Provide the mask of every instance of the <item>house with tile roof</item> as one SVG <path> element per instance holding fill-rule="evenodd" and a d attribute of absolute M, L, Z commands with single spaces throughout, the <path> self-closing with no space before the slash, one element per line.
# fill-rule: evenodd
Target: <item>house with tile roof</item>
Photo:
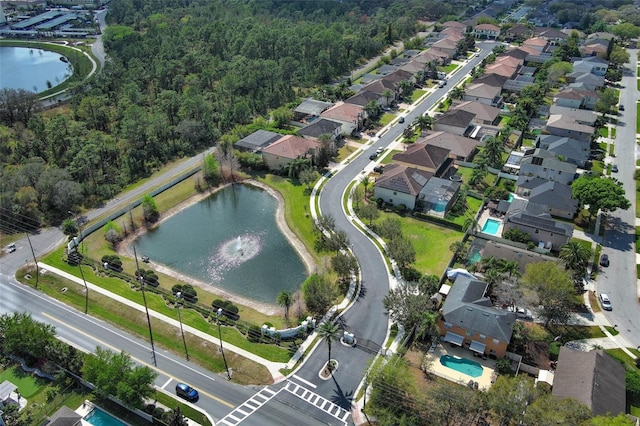
<path fill-rule="evenodd" d="M 498 107 L 502 104 L 501 87 L 497 87 L 491 86 L 485 83 L 470 83 L 465 89 L 465 94 L 463 100 L 468 101 L 476 101 L 493 106 Z"/>
<path fill-rule="evenodd" d="M 439 40 L 431 45 L 431 48 L 439 51 L 446 54 L 451 59 L 457 55 L 458 51 L 458 42 L 453 40 L 451 37 L 447 37 L 447 38 Z"/>
<path fill-rule="evenodd" d="M 523 46 L 528 47 L 535 50 L 539 52 L 545 52 L 548 48 L 550 45 L 549 41 L 547 39 L 540 37 L 534 37 L 529 39 L 528 39 L 523 42 Z"/>
<path fill-rule="evenodd" d="M 404 152 L 398 153 L 392 156 L 393 162 L 411 168 L 416 168 L 423 171 L 431 173 L 437 177 L 448 177 L 454 164 L 454 160 L 451 158 L 449 149 L 427 144 L 411 144 Z M 388 173 L 385 168 L 385 175 Z"/>
<path fill-rule="evenodd" d="M 384 168 L 384 173 L 376 179 L 374 186 L 374 199 L 382 199 L 385 203 L 396 206 L 404 205 L 408 210 L 415 210 L 417 197 L 420 192 L 426 183 L 433 175 L 433 173 L 413 167 L 399 164 L 391 164 Z"/>
<path fill-rule="evenodd" d="M 449 292 L 441 309 L 442 314 L 438 322 L 442 341 L 466 348 L 477 353 L 502 358 L 506 355 L 507 348 L 512 336 L 512 328 L 516 320 L 516 313 L 494 308 L 487 294 L 488 284 L 477 279 L 459 274 Z"/>
<path fill-rule="evenodd" d="M 530 47 L 522 46 L 518 46 L 520 47 L 509 48 L 498 56 L 505 57 L 512 57 L 520 60 L 525 61 L 528 55 L 536 55 L 540 53 L 539 51 Z"/>
<path fill-rule="evenodd" d="M 447 21 L 440 25 L 444 28 L 457 28 L 462 29 L 466 31 L 467 26 L 465 23 L 457 21 Z"/>
<path fill-rule="evenodd" d="M 484 74 L 472 80 L 470 84 L 485 84 L 489 86 L 494 87 L 501 89 L 505 83 L 509 78 L 495 74 Z"/>
<path fill-rule="evenodd" d="M 357 93 L 344 101 L 345 103 L 362 107 L 364 107 L 372 101 L 378 102 L 381 106 L 386 105 L 386 98 L 382 97 L 379 93 L 362 89 Z"/>
<path fill-rule="evenodd" d="M 313 158 L 317 149 L 320 145 L 318 141 L 292 135 L 287 135 L 263 149 L 262 154 L 263 160 L 265 164 L 270 170 L 277 171 L 284 169 L 291 161 L 300 158 Z"/>
<path fill-rule="evenodd" d="M 553 103 L 560 106 L 579 109 L 580 108 L 593 110 L 596 104 L 600 98 L 600 94 L 597 92 L 568 87 L 555 94 Z"/>
<path fill-rule="evenodd" d="M 591 126 L 595 126 L 599 116 L 595 112 L 591 110 L 571 108 L 561 106 L 557 105 L 551 105 L 549 108 L 549 115 L 562 115 L 580 124 Z"/>
<path fill-rule="evenodd" d="M 553 251 L 557 251 L 571 239 L 573 232 L 573 225 L 553 219 L 548 211 L 549 207 L 545 205 L 536 204 L 527 200 L 516 198 L 511 202 L 503 220 L 503 228 L 502 235 L 512 229 L 517 229 L 529 235 L 532 242 L 541 248 Z"/>
<path fill-rule="evenodd" d="M 534 30 L 534 35 L 545 39 L 551 43 L 552 45 L 556 45 L 561 42 L 567 39 L 569 36 L 560 30 L 554 28 L 546 27 L 535 27 Z"/>
<path fill-rule="evenodd" d="M 450 108 L 451 109 L 462 110 L 474 114 L 472 121 L 473 124 L 478 125 L 488 125 L 495 126 L 501 121 L 500 115 L 501 111 L 499 108 L 476 101 L 454 101 Z"/>
<path fill-rule="evenodd" d="M 577 166 L 566 162 L 560 159 L 554 154 L 546 150 L 536 148 L 532 154 L 525 155 L 520 162 L 519 176 L 537 177 L 553 181 L 557 181 L 568 185 L 572 183 L 576 175 Z"/>
<path fill-rule="evenodd" d="M 533 30 L 527 26 L 519 24 L 516 24 L 509 28 L 505 32 L 505 37 L 507 41 L 523 41 L 533 35 Z"/>
<path fill-rule="evenodd" d="M 572 349 L 565 346 L 561 346 L 556 369 L 554 375 L 554 382 L 552 390 L 552 395 L 558 398 L 573 398 L 588 407 L 594 416 L 607 416 L 613 417 L 626 412 L 626 373 L 623 365 L 601 349 L 585 352 Z"/>
<path fill-rule="evenodd" d="M 451 58 L 448 54 L 437 49 L 429 48 L 419 54 L 413 58 L 414 61 L 422 64 L 424 69 L 428 64 L 439 65 L 446 65 L 450 62 Z"/>
<path fill-rule="evenodd" d="M 585 141 L 590 141 L 594 134 L 594 127 L 577 122 L 571 117 L 567 115 L 556 114 L 552 114 L 547 121 L 545 129 L 548 133 L 557 136 L 567 137 Z"/>
<path fill-rule="evenodd" d="M 531 178 L 527 176 L 519 176 L 516 185 L 516 193 L 534 203 L 547 206 L 549 214 L 554 217 L 558 217 L 568 219 L 573 219 L 577 212 L 579 205 L 579 201 L 573 198 L 571 187 L 564 184 L 535 177 Z"/>
<path fill-rule="evenodd" d="M 536 140 L 536 147 L 545 150 L 549 151 L 570 164 L 574 164 L 579 167 L 584 168 L 589 159 L 590 147 L 590 142 L 587 140 L 581 140 L 560 136 L 543 134 L 545 135 L 539 135 Z"/>
<path fill-rule="evenodd" d="M 581 54 L 588 57 L 593 56 L 603 58 L 605 58 L 608 50 L 609 43 L 605 40 L 594 40 L 580 46 L 579 50 Z"/>
<path fill-rule="evenodd" d="M 454 27 L 447 27 L 449 28 L 444 28 L 438 35 L 439 38 L 444 38 L 448 37 L 452 35 L 464 35 L 466 32 L 466 28 Z"/>
<path fill-rule="evenodd" d="M 350 135 L 355 131 L 362 129 L 363 121 L 366 117 L 366 113 L 363 106 L 353 104 L 345 102 L 337 102 L 335 105 L 321 113 L 321 117 L 340 123 L 341 127 L 340 133 L 346 135 Z"/>
<path fill-rule="evenodd" d="M 500 35 L 500 27 L 492 24 L 482 24 L 476 25 L 473 29 L 473 35 L 477 38 L 487 39 L 491 39 L 496 40 Z"/>
<path fill-rule="evenodd" d="M 433 129 L 437 131 L 450 133 L 458 135 L 467 135 L 474 129 L 473 119 L 476 114 L 460 109 L 450 109 L 443 114 L 436 116 L 433 121 Z"/>
<path fill-rule="evenodd" d="M 260 129 L 243 138 L 234 144 L 235 148 L 241 151 L 252 152 L 258 152 L 269 145 L 282 137 L 283 135 L 273 132 Z"/>
<path fill-rule="evenodd" d="M 509 79 L 513 78 L 516 74 L 519 66 L 513 66 L 509 64 L 504 62 L 499 62 L 497 61 L 485 67 L 485 74 L 496 74 L 505 77 Z"/>
<path fill-rule="evenodd" d="M 414 144 L 427 144 L 447 149 L 450 151 L 449 156 L 457 161 L 471 162 L 476 153 L 479 142 L 477 140 L 447 132 L 436 131 L 434 132 L 428 132 L 425 136 L 418 138 Z"/>

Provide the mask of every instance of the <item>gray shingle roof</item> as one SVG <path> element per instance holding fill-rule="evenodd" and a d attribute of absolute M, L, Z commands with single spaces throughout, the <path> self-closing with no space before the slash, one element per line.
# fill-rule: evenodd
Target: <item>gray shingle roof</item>
<path fill-rule="evenodd" d="M 79 425 L 82 417 L 77 413 L 66 406 L 63 406 L 51 416 L 45 426 L 72 426 Z"/>
<path fill-rule="evenodd" d="M 448 111 L 441 115 L 435 118 L 435 123 L 438 124 L 457 127 L 462 128 L 466 128 L 472 121 L 475 116 L 475 114 L 471 112 L 460 109 L 449 109 Z"/>
<path fill-rule="evenodd" d="M 459 274 L 444 303 L 442 310 L 444 321 L 508 343 L 512 334 L 512 326 L 516 319 L 515 313 L 504 310 L 493 308 L 489 299 L 485 295 L 487 284 L 481 281 L 464 276 Z"/>
<path fill-rule="evenodd" d="M 391 164 L 384 169 L 384 174 L 376 179 L 375 186 L 378 187 L 416 196 L 433 174 L 431 173 L 397 164 Z"/>
<path fill-rule="evenodd" d="M 310 99 L 305 99 L 294 111 L 298 113 L 310 115 L 320 115 L 321 112 L 330 107 L 333 103 Z"/>
<path fill-rule="evenodd" d="M 558 398 L 572 397 L 589 407 L 594 415 L 608 415 L 615 416 L 621 413 L 625 413 L 626 405 L 625 372 L 624 367 L 616 360 L 602 350 L 586 352 L 577 351 L 566 347 L 561 347 L 554 379 L 552 394 Z"/>
<path fill-rule="evenodd" d="M 333 136 L 336 130 L 341 127 L 340 123 L 328 119 L 322 118 L 317 120 L 305 127 L 297 131 L 300 135 L 318 138 L 324 134 L 328 134 Z"/>
<path fill-rule="evenodd" d="M 257 130 L 234 144 L 234 146 L 244 148 L 250 150 L 258 150 L 269 145 L 277 140 L 283 136 L 277 133 L 264 130 Z"/>
<path fill-rule="evenodd" d="M 544 181 L 533 187 L 528 198 L 530 202 L 541 204 L 560 210 L 571 212 L 571 211 L 576 212 L 579 204 L 578 200 L 572 199 L 572 191 L 570 186 L 554 181 Z"/>

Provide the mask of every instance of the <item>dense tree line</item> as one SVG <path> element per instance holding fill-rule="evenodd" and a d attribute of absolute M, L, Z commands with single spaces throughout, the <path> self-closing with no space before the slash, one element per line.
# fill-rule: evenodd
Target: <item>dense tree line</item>
<path fill-rule="evenodd" d="M 15 232 L 61 222 L 68 212 L 95 205 L 113 196 L 126 185 L 151 173 L 172 159 L 193 154 L 216 143 L 235 126 L 249 123 L 257 116 L 269 117 L 270 112 L 286 105 L 290 106 L 314 88 L 334 81 L 354 68 L 362 58 L 375 56 L 387 45 L 401 39 L 409 40 L 419 28 L 418 18 L 436 19 L 451 11 L 449 6 L 434 2 L 378 0 L 374 1 L 322 2 L 279 1 L 275 2 L 182 0 L 112 0 L 108 16 L 110 24 L 102 37 L 110 58 L 101 73 L 88 84 L 73 83 L 68 91 L 73 95 L 69 109 L 54 110 L 46 114 L 34 114 L 33 96 L 26 93 L 3 93 L 0 97 L 0 210 L 0 231 Z"/>

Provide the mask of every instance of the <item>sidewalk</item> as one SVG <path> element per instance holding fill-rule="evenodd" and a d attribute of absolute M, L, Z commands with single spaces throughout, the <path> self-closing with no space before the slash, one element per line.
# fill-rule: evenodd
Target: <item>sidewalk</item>
<path fill-rule="evenodd" d="M 269 361 L 252 353 L 231 344 L 225 341 L 224 346 L 225 351 L 229 351 L 258 363 L 266 367 L 269 371 L 275 383 L 285 379 L 279 370 L 285 367 L 286 363 L 280 363 Z M 145 307 L 87 281 L 87 287 L 92 291 L 99 293 L 128 306 L 143 313 L 145 312 Z M 84 286 L 83 280 L 57 268 L 38 262 L 39 267 L 73 282 L 79 285 Z M 197 336 L 202 339 L 217 345 L 219 343 L 219 339 L 183 323 L 183 327 L 185 331 Z M 179 321 L 152 310 L 149 310 L 149 315 L 177 328 L 181 327 Z"/>

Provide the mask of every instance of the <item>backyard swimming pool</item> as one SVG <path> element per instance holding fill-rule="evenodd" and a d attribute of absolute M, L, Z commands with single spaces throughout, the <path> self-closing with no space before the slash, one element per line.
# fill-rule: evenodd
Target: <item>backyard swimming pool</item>
<path fill-rule="evenodd" d="M 483 367 L 478 363 L 474 361 L 462 358 L 458 358 L 448 355 L 442 355 L 440 358 L 440 363 L 444 366 L 448 368 L 452 369 L 458 372 L 475 378 L 481 376 L 483 372 Z"/>
<path fill-rule="evenodd" d="M 497 220 L 493 219 L 487 219 L 487 220 L 483 226 L 481 232 L 493 235 L 497 235 L 501 222 Z"/>
<path fill-rule="evenodd" d="M 95 406 L 90 413 L 85 416 L 83 420 L 88 423 L 94 426 L 129 426 L 123 422 L 106 412 Z"/>

